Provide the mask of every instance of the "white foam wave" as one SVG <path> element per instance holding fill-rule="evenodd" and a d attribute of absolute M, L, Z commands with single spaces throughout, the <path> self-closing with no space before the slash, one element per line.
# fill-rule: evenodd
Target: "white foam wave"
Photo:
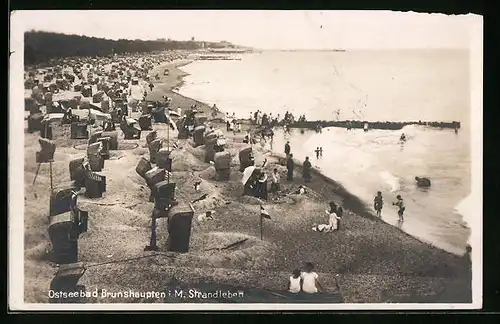
<path fill-rule="evenodd" d="M 391 192 L 394 192 L 400 189 L 400 184 L 399 179 L 386 170 L 380 172 L 380 176 L 391 188 Z"/>

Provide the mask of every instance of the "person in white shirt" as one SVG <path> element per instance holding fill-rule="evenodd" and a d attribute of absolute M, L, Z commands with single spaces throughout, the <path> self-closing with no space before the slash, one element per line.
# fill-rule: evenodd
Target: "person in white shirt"
<path fill-rule="evenodd" d="M 316 293 L 320 290 L 323 290 L 323 288 L 318 278 L 319 278 L 318 274 L 317 273 L 313 271 L 314 267 L 312 263 L 308 262 L 307 261 L 304 268 L 304 272 L 302 272 L 300 276 L 302 281 L 302 291 L 308 293 Z"/>
<path fill-rule="evenodd" d="M 326 231 L 328 232 L 333 231 L 338 229 L 338 222 L 340 218 L 338 217 L 337 212 L 337 207 L 335 203 L 334 202 L 330 202 L 329 207 L 330 205 L 330 209 L 328 210 L 326 210 L 326 212 L 329 216 L 329 218 L 328 227 Z"/>
<path fill-rule="evenodd" d="M 292 273 L 292 276 L 289 277 L 289 281 L 287 286 L 287 290 L 290 292 L 295 293 L 299 293 L 302 289 L 302 284 L 301 273 L 299 269 L 295 269 Z"/>

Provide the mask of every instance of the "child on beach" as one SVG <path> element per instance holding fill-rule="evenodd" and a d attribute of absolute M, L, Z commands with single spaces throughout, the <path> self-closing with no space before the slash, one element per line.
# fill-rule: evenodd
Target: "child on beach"
<path fill-rule="evenodd" d="M 399 210 L 398 208 L 399 223 L 400 221 L 402 223 L 404 220 L 403 213 L 404 215 L 405 207 L 404 202 L 402 197 L 400 196 L 402 195 L 397 195 L 397 201 L 392 204 L 398 206 Z"/>
<path fill-rule="evenodd" d="M 317 293 L 320 290 L 323 290 L 323 288 L 318 278 L 319 278 L 318 274 L 317 273 L 312 270 L 314 270 L 314 266 L 311 262 L 307 262 L 304 268 L 304 272 L 302 272 L 300 276 L 302 281 L 302 291 L 308 293 Z"/>
<path fill-rule="evenodd" d="M 272 192 L 276 192 L 280 191 L 280 176 L 277 168 L 274 168 L 273 171 L 272 175 L 271 190 Z"/>
<path fill-rule="evenodd" d="M 376 196 L 374 199 L 374 208 L 378 217 L 381 217 L 381 211 L 383 207 L 383 200 L 382 193 L 379 191 L 378 191 Z"/>
<path fill-rule="evenodd" d="M 340 218 L 339 218 L 337 213 L 338 211 L 337 205 L 332 201 L 329 204 L 330 209 L 325 211 L 329 216 L 329 220 L 328 225 L 324 232 L 331 232 L 338 229 L 338 222 Z"/>
<path fill-rule="evenodd" d="M 295 269 L 292 273 L 292 276 L 289 277 L 289 280 L 287 286 L 287 290 L 290 292 L 294 293 L 298 293 L 301 291 L 302 287 L 301 271 L 299 269 Z"/>

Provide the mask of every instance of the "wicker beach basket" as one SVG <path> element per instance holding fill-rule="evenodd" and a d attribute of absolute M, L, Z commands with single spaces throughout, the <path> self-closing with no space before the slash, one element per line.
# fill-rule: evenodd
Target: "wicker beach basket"
<path fill-rule="evenodd" d="M 114 131 L 104 131 L 106 132 L 102 132 L 101 136 L 104 137 L 108 137 L 110 138 L 109 143 L 110 144 L 109 149 L 112 150 L 117 150 L 118 148 L 118 132 Z"/>
<path fill-rule="evenodd" d="M 204 125 L 200 126 L 195 127 L 193 135 L 195 146 L 195 147 L 197 146 L 204 145 L 205 143 L 204 133 L 206 128 L 205 127 Z"/>

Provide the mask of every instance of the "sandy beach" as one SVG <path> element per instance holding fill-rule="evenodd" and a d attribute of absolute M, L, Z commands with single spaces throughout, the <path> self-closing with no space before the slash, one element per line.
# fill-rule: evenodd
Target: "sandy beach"
<path fill-rule="evenodd" d="M 146 139 L 148 132 L 143 131 L 140 140 L 124 140 L 122 131 L 118 130 L 120 143 L 127 143 L 125 150 L 111 151 L 111 158 L 105 162 L 103 173 L 107 178 L 107 192 L 99 199 L 78 198 L 78 207 L 89 212 L 89 230 L 79 238 L 79 261 L 86 263 L 87 271 L 79 282 L 89 290 L 121 291 L 130 289 L 138 291 L 161 291 L 173 281 L 189 284 L 196 283 L 223 284 L 246 288 L 260 288 L 272 291 L 283 291 L 292 270 L 302 266 L 304 262 L 313 262 L 327 292 L 340 292 L 345 303 L 428 302 L 438 303 L 471 302 L 471 282 L 468 259 L 443 251 L 416 239 L 394 227 L 379 220 L 355 197 L 334 181 L 314 172 L 305 195 L 291 194 L 302 182 L 300 164 L 296 168 L 295 181 L 289 184 L 284 181 L 286 170 L 279 162 L 279 157 L 254 144 L 256 166 L 268 160 L 265 170 L 269 174 L 276 166 L 282 175 L 282 191 L 291 193 L 280 199 L 263 202 L 256 198 L 244 196 L 238 157 L 238 151 L 247 145 L 243 143 L 244 130 L 251 126 L 244 124 L 242 133 L 226 132 L 225 124 L 213 121 L 211 125 L 222 130 L 227 140 L 227 149 L 232 155 L 230 182 L 214 181 L 215 169 L 203 160 L 204 146 L 193 148 L 193 139 L 179 140 L 176 133 L 170 132 L 170 141 L 179 147 L 172 152 L 173 181 L 177 184 L 176 199 L 182 201 L 191 201 L 206 193 L 208 198 L 193 204 L 196 211 L 191 234 L 190 252 L 185 254 L 168 253 L 166 246 L 167 232 L 165 219 L 158 219 L 157 233 L 159 252 L 144 252 L 144 247 L 149 244 L 152 203 L 148 202 L 149 188 L 134 169 L 142 156 L 149 157 Z M 24 215 L 25 303 L 47 303 L 50 283 L 58 267 L 50 261 L 50 240 L 48 235 L 49 183 L 48 166 L 42 166 L 34 188 L 32 184 L 36 169 L 35 152 L 39 150 L 38 133 L 30 134 L 25 130 L 25 210 Z M 157 81 L 147 100 L 160 100 L 164 96 L 172 98 L 172 108 L 184 111 L 195 103 L 209 116 L 211 103 L 205 104 L 178 94 L 173 89 L 181 86 L 186 73 L 180 69 L 190 60 L 183 60 L 157 67 L 152 73 L 168 68 L 171 73 Z M 57 146 L 53 166 L 54 186 L 69 182 L 68 161 L 86 155 L 74 144 L 85 144 L 86 140 L 70 140 L 68 136 L 53 139 Z M 327 203 L 332 200 L 343 205 L 345 212 L 341 230 L 331 233 L 318 233 L 311 230 L 314 224 L 327 223 Z M 260 204 L 264 205 L 271 216 L 263 225 L 264 240 L 260 240 Z M 88 299 L 88 302 L 146 302 L 142 300 L 113 298 Z M 209 210 L 215 210 L 214 220 L 199 223 L 195 216 Z M 168 138 L 165 124 L 152 124 L 160 138 Z M 248 239 L 236 248 L 224 250 L 223 247 L 242 239 Z M 201 179 L 200 192 L 195 192 L 193 183 Z"/>

